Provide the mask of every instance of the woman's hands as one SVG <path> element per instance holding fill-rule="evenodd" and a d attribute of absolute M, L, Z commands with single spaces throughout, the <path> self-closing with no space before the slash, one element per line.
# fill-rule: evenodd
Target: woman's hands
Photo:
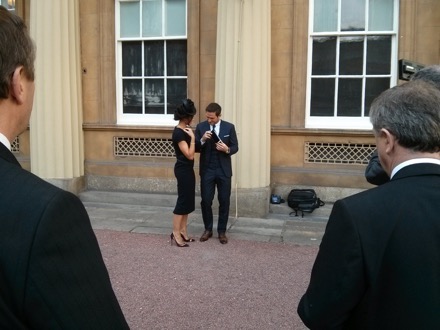
<path fill-rule="evenodd" d="M 189 135 L 190 137 L 191 135 L 192 141 L 196 138 L 195 137 L 193 130 L 189 127 L 187 127 L 183 129 L 185 133 Z"/>

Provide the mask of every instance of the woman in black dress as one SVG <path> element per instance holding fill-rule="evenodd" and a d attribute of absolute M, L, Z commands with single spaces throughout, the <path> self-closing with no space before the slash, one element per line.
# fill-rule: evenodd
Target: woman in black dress
<path fill-rule="evenodd" d="M 189 126 L 196 112 L 195 104 L 189 99 L 185 99 L 176 109 L 174 113 L 174 120 L 180 121 L 174 129 L 172 137 L 173 144 L 176 156 L 176 161 L 174 171 L 177 181 L 177 185 L 178 197 L 174 211 L 173 222 L 173 232 L 170 236 L 172 245 L 173 240 L 178 247 L 185 247 L 190 246 L 185 242 L 192 242 L 195 240 L 188 237 L 187 230 L 187 221 L 189 213 L 193 212 L 195 208 L 195 178 L 194 169 L 195 137 L 193 131 Z"/>

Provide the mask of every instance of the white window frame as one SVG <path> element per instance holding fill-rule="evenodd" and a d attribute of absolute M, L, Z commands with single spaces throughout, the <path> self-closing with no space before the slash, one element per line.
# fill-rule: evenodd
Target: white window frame
<path fill-rule="evenodd" d="M 338 31 L 324 32 L 313 32 L 314 22 L 314 0 L 311 0 L 309 4 L 309 30 L 308 51 L 307 74 L 306 108 L 305 125 L 306 128 L 320 129 L 348 129 L 371 130 L 372 126 L 368 116 L 357 117 L 339 116 L 336 115 L 336 108 L 333 116 L 310 116 L 311 98 L 312 64 L 313 38 L 329 36 L 337 38 L 336 57 L 336 73 L 339 73 L 339 38 L 345 36 L 371 36 L 382 35 L 391 36 L 391 66 L 389 75 L 368 75 L 368 77 L 390 77 L 390 87 L 396 85 L 398 80 L 398 35 L 399 13 L 399 0 L 394 0 L 394 9 L 393 31 L 368 31 L 368 25 L 365 31 L 340 31 L 341 0 L 338 1 Z M 326 75 L 325 77 L 338 77 L 362 78 L 363 84 L 362 107 L 364 114 L 365 84 L 366 75 L 353 75 L 347 76 L 335 74 L 334 76 Z M 337 93 L 338 79 L 336 79 L 335 98 L 335 109 L 337 106 Z M 368 0 L 365 1 L 366 9 L 366 26 L 368 23 Z M 367 49 L 364 44 L 364 68 L 363 72 L 365 72 L 365 67 L 366 63 L 365 59 Z M 313 76 L 318 78 L 321 76 Z"/>
<path fill-rule="evenodd" d="M 185 38 L 180 37 L 166 36 L 154 38 L 146 38 L 141 36 L 134 38 L 120 38 L 120 31 L 121 24 L 120 19 L 120 3 L 125 2 L 140 2 L 140 9 L 139 14 L 140 18 L 140 22 L 142 22 L 142 0 L 115 0 L 115 39 L 116 43 L 115 48 L 116 52 L 115 56 L 116 60 L 116 95 L 117 123 L 118 125 L 163 126 L 167 126 L 171 127 L 176 125 L 173 114 L 131 114 L 123 113 L 123 90 L 122 67 L 122 42 L 127 41 L 151 41 L 158 40 L 162 41 L 169 40 L 188 40 L 188 19 L 186 19 L 186 24 L 185 29 L 186 33 Z M 185 16 L 188 17 L 188 0 L 186 0 Z M 157 79 L 164 79 L 165 83 L 164 87 L 166 88 L 166 76 L 162 76 Z M 185 78 L 188 82 L 188 76 L 179 77 L 173 76 L 173 78 Z M 165 24 L 165 19 L 163 19 L 161 24 Z M 142 57 L 144 56 L 143 47 L 142 48 Z M 163 7 L 162 14 L 164 15 L 165 11 Z M 164 6 L 164 0 L 161 6 Z"/>

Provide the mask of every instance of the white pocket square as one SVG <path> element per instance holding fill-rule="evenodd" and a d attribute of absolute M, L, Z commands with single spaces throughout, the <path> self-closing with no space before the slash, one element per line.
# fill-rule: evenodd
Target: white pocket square
<path fill-rule="evenodd" d="M 224 137 L 229 137 L 229 135 L 224 135 Z"/>

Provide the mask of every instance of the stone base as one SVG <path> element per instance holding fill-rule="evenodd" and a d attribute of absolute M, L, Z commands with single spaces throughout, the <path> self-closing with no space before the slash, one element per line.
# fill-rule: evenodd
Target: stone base
<path fill-rule="evenodd" d="M 177 184 L 175 179 L 151 178 L 127 177 L 101 176 L 89 175 L 87 177 L 87 190 L 115 191 L 145 193 L 166 193 L 177 194 Z M 196 191 L 198 188 L 196 184 Z"/>
<path fill-rule="evenodd" d="M 76 195 L 78 195 L 83 191 L 86 189 L 86 181 L 84 176 L 81 176 L 81 177 L 65 179 L 46 179 L 44 180 L 62 189 L 70 192 Z"/>
<path fill-rule="evenodd" d="M 244 188 L 233 189 L 231 194 L 230 217 L 238 216 L 236 217 L 252 217 L 263 218 L 267 216 L 269 212 L 270 186 L 264 188 L 260 188 L 242 189 Z"/>

